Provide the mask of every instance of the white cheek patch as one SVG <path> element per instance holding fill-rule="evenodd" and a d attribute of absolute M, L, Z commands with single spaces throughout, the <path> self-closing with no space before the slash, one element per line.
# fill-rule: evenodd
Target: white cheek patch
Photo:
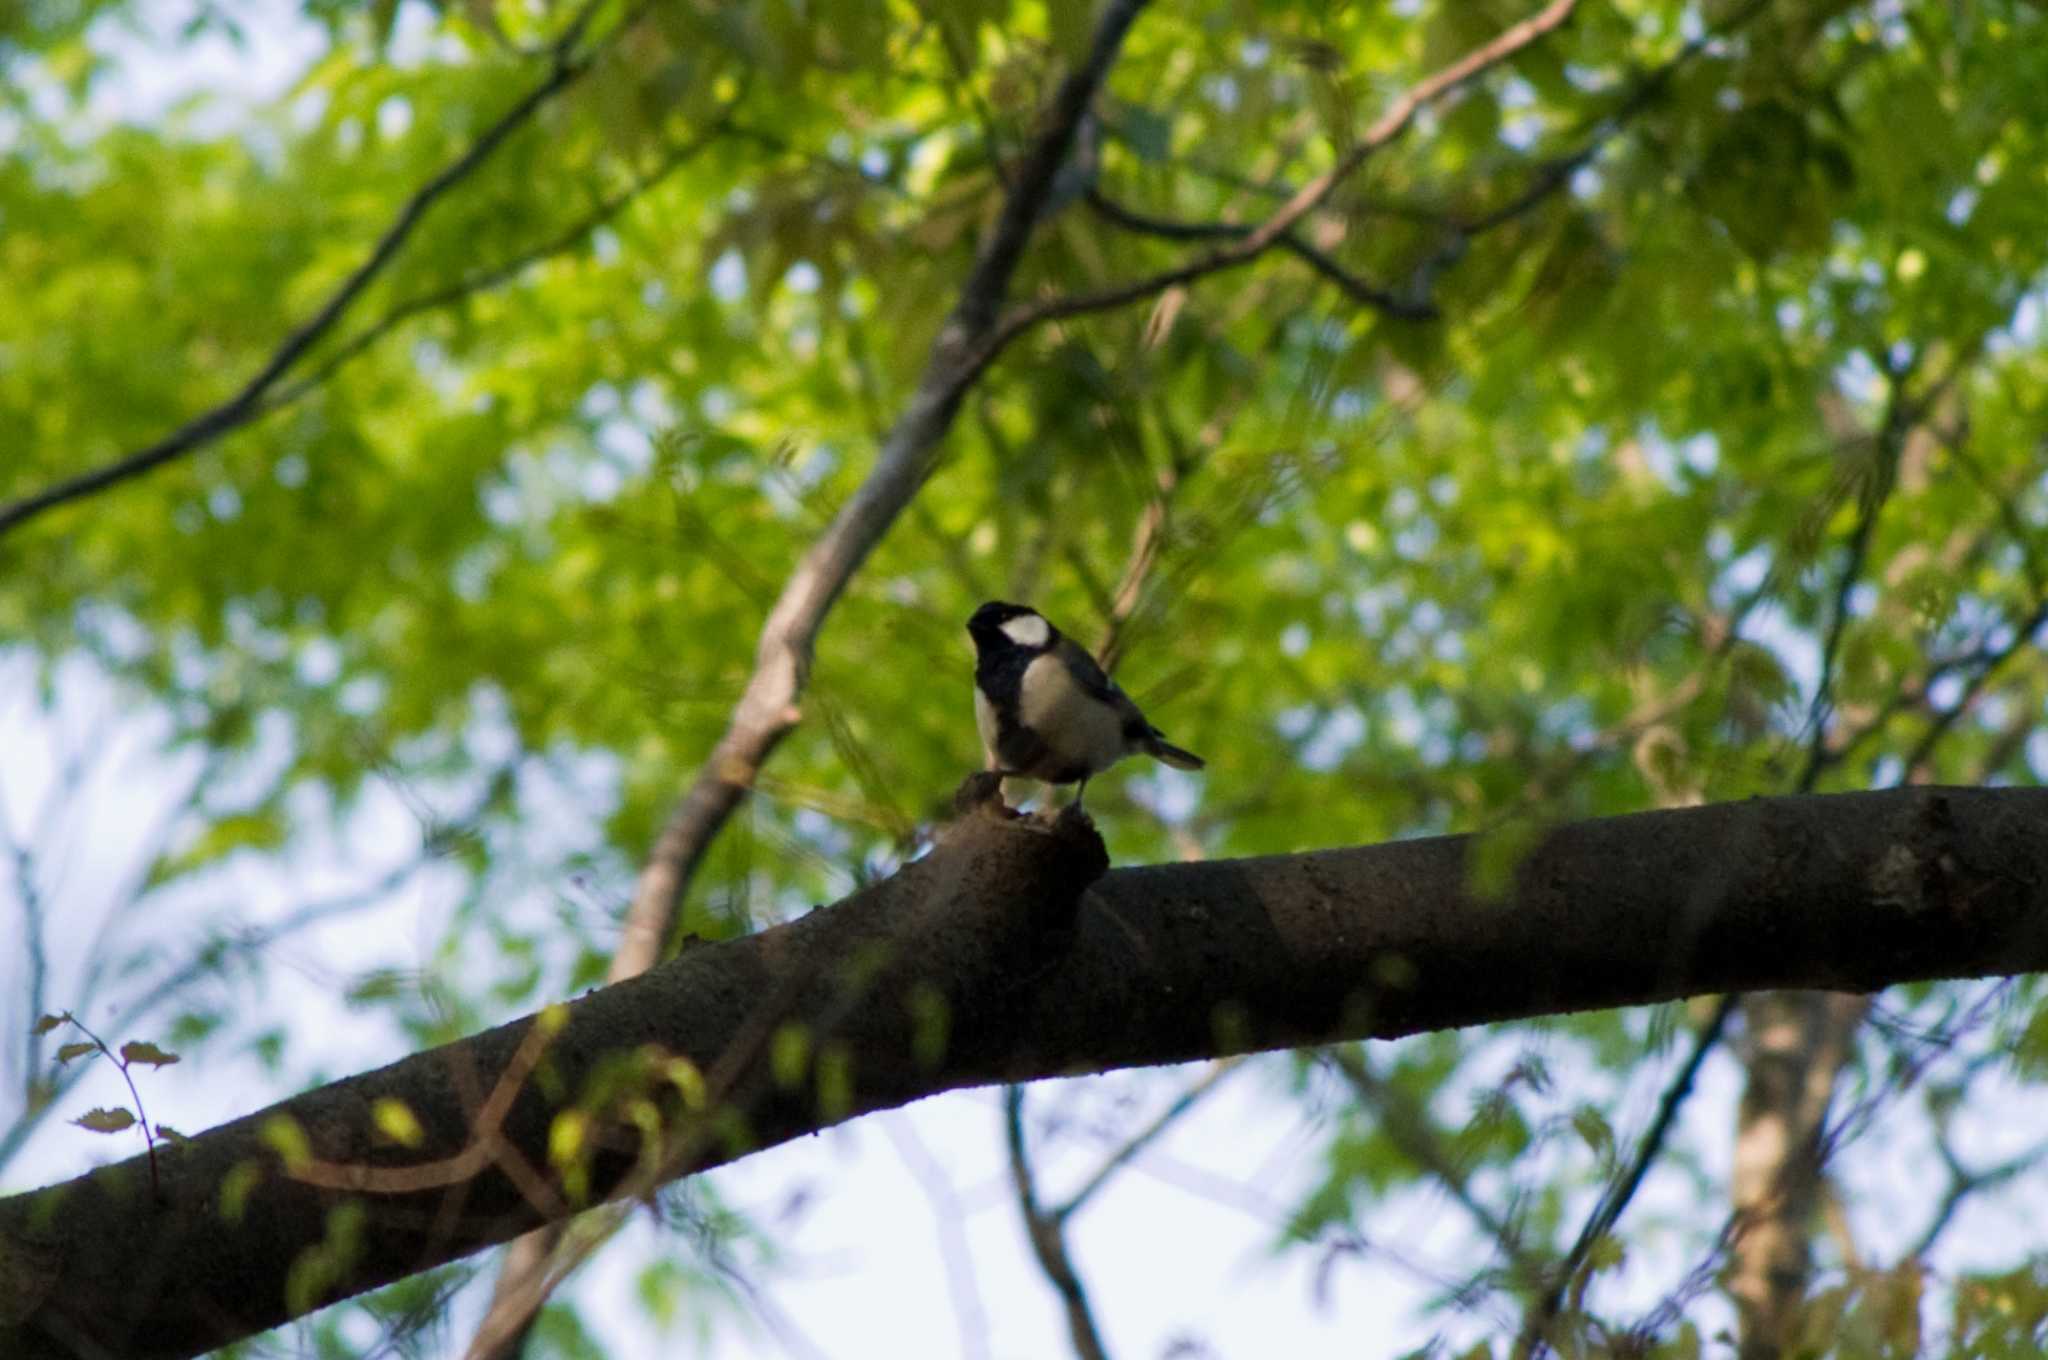
<path fill-rule="evenodd" d="M 1050 626 L 1043 617 L 1035 614 L 1025 614 L 1003 623 L 1001 629 L 1014 643 L 1027 648 L 1039 648 L 1045 646 L 1050 636 Z"/>

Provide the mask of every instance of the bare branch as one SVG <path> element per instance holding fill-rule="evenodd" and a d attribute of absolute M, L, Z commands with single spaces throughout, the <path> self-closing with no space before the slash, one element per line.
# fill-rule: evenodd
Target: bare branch
<path fill-rule="evenodd" d="M 1108 1360 L 1108 1352 L 1095 1321 L 1090 1300 L 1066 1244 L 1063 1217 L 1042 1207 L 1035 1183 L 1024 1126 L 1025 1088 L 1015 1083 L 1007 1087 L 1004 1094 L 1006 1149 L 1014 1189 L 1032 1254 L 1062 1300 L 1076 1360 Z"/>
<path fill-rule="evenodd" d="M 1538 1304 L 1530 1310 L 1513 1352 L 1517 1360 L 1532 1360 L 1543 1353 L 1568 1295 L 1598 1241 L 1612 1230 L 1664 1148 L 1707 1056 L 1716 1048 L 1739 999 L 1733 994 L 1722 998 L 1695 1037 L 1693 1046 L 1662 1094 L 1653 1121 L 1644 1134 L 1626 1171 L 1606 1187 Z"/>
<path fill-rule="evenodd" d="M 1935 713 L 1927 729 L 1907 754 L 1903 763 L 1907 782 L 1919 782 L 1929 778 L 1934 751 L 1960 718 L 1971 710 L 1994 676 L 2017 656 L 2035 651 L 2035 636 L 2048 622 L 2048 595 L 2038 600 L 2027 616 L 2013 625 L 2013 635 L 2007 644 L 1989 653 L 1980 667 L 1970 674 L 1955 702 Z"/>
<path fill-rule="evenodd" d="M 2048 1155 L 2048 1141 L 2038 1141 L 2012 1157 L 1980 1170 L 1972 1170 L 1964 1165 L 1945 1136 L 1937 1135 L 1936 1149 L 1949 1175 L 1949 1182 L 1927 1225 L 1903 1255 L 1904 1260 L 1922 1260 L 1934 1247 L 1966 1200 L 1971 1196 L 2000 1186 L 2039 1165 Z"/>
<path fill-rule="evenodd" d="M 881 1121 L 882 1128 L 927 1199 L 939 1237 L 939 1248 L 946 1275 L 948 1292 L 960 1335 L 960 1354 L 964 1360 L 979 1360 L 990 1353 L 987 1319 L 976 1282 L 970 1243 L 965 1229 L 966 1211 L 950 1178 L 908 1120 L 894 1114 Z"/>
<path fill-rule="evenodd" d="M 1051 1217 L 1062 1222 L 1071 1217 L 1095 1196 L 1113 1175 L 1158 1139 L 1241 1065 L 1241 1059 L 1233 1058 L 1218 1059 L 1202 1077 L 1191 1084 L 1150 1122 L 1128 1138 L 1103 1162 L 1089 1179 L 1061 1204 L 1049 1211 Z"/>

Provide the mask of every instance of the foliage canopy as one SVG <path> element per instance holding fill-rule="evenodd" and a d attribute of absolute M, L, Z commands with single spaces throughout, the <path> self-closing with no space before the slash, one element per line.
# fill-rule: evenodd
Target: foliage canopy
<path fill-rule="evenodd" d="M 1133 769 L 1090 797 L 1120 860 L 1274 852 L 1456 829 L 1494 832 L 1502 863 L 1555 820 L 1794 789 L 2039 780 L 2048 671 L 2033 644 L 2048 613 L 2048 336 L 2048 10 L 2025 0 L 1889 4 L 1620 0 L 1598 5 L 1436 107 L 1249 265 L 1027 330 L 973 386 L 929 480 L 828 617 L 797 727 L 693 884 L 675 931 L 720 936 L 803 909 L 912 854 L 975 750 L 961 622 L 982 598 L 1029 598 L 1084 640 L 1115 638 L 1123 684 L 1210 768 L 1203 780 Z M 430 202 L 390 259 L 260 399 L 264 413 L 160 467 L 0 532 L 0 635 L 51 705 L 81 660 L 160 710 L 205 772 L 126 906 L 175 905 L 177 935 L 115 932 L 92 976 L 124 1004 L 176 976 L 154 1019 L 200 1061 L 250 967 L 203 889 L 252 857 L 285 865 L 384 786 L 419 812 L 421 850 L 459 881 L 426 975 L 373 974 L 351 992 L 422 1039 L 445 1038 L 600 980 L 616 933 L 604 911 L 552 909 L 573 880 L 616 902 L 749 676 L 763 614 L 910 397 L 1049 92 L 1087 49 L 1096 13 L 1076 0 L 725 5 L 151 6 L 85 0 L 0 11 L 0 506 L 146 446 L 234 395 L 364 262 L 407 202 L 534 92 L 533 112 Z M 1135 23 L 1009 290 L 1020 305 L 1143 278 L 1243 234 L 1340 157 L 1400 91 L 1528 14 L 1503 0 L 1299 6 L 1153 5 Z M 1429 1122 L 1535 1251 L 1561 1250 L 1618 1150 L 1621 1092 L 1650 1088 L 1685 1014 L 1662 1009 L 1412 1040 L 1372 1059 L 1371 1086 Z M 2048 1071 L 2035 987 L 2015 983 L 1985 1015 L 1954 987 L 1890 997 L 1844 1080 L 1947 1149 L 1987 1093 Z M 1876 1262 L 1824 1257 L 1812 1333 L 1846 1355 L 1908 1350 L 1922 1322 L 1961 1353 L 2021 1353 L 2048 1296 L 2032 1243 L 1983 1272 L 1936 1276 L 1943 1310 L 1900 1306 L 1916 1256 L 1881 1233 Z M 1296 1250 L 1353 1240 L 1386 1196 L 1432 1173 L 1353 1083 L 1322 1127 L 1327 1169 L 1287 1227 Z M 297 66 L 258 98 L 225 87 L 158 102 L 123 90 L 139 70 L 242 49 Z M 1912 1069 L 1899 1036 L 1964 1017 L 1947 1067 Z M 1305 1058 L 1272 1099 L 1326 1099 L 1329 1068 Z M 32 1070 L 0 1113 L 39 1118 Z M 1721 1222 L 1662 1228 L 1704 1253 Z M 543 1337 L 576 1354 L 578 1323 L 562 1312 Z M 245 1042 L 278 1019 L 246 1010 L 227 1028 Z"/>

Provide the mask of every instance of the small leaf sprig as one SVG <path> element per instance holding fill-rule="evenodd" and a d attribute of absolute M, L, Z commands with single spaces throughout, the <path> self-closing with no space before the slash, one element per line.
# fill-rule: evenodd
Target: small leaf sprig
<path fill-rule="evenodd" d="M 137 1065 L 160 1068 L 180 1061 L 180 1055 L 166 1051 L 148 1040 L 130 1040 L 117 1051 L 71 1012 L 41 1015 L 32 1028 L 36 1035 L 46 1035 L 68 1024 L 85 1036 L 84 1040 L 61 1044 L 55 1055 L 61 1065 L 102 1055 L 117 1066 L 133 1097 L 134 1111 L 119 1106 L 96 1108 L 69 1122 L 94 1133 L 113 1134 L 139 1124 L 146 1143 L 153 1196 L 162 1200 L 156 1148 L 158 1135 L 170 1140 L 183 1137 L 175 1130 L 159 1124 L 153 1132 L 131 1069 Z"/>

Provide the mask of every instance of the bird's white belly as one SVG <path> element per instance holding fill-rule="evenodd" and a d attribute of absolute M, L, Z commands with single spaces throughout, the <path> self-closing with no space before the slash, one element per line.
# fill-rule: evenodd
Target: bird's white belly
<path fill-rule="evenodd" d="M 1001 768 L 1001 762 L 996 753 L 999 729 L 999 722 L 995 709 L 977 684 L 974 688 L 974 708 L 977 728 L 987 755 L 989 769 Z"/>
<path fill-rule="evenodd" d="M 1125 753 L 1121 714 L 1112 706 L 1095 699 L 1077 685 L 1064 664 L 1050 652 L 1033 660 L 1022 677 L 1019 699 L 1019 718 L 1048 747 L 1054 766 L 1082 766 L 1091 774 L 1105 769 Z"/>

